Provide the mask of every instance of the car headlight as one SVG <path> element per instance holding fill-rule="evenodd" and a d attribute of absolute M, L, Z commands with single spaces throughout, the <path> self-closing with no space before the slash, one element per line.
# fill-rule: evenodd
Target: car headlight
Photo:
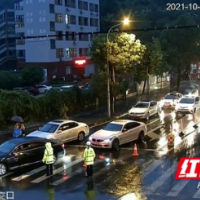
<path fill-rule="evenodd" d="M 89 141 L 93 140 L 92 139 L 91 135 L 89 138 Z"/>
<path fill-rule="evenodd" d="M 106 139 L 102 142 L 108 143 L 112 140 L 109 139 Z"/>

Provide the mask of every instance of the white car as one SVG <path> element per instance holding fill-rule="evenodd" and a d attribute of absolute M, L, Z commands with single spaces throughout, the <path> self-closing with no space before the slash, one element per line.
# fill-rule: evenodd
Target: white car
<path fill-rule="evenodd" d="M 138 103 L 128 111 L 128 114 L 131 119 L 137 118 L 144 119 L 149 119 L 149 117 L 153 115 L 158 114 L 158 109 L 157 102 L 153 101 L 138 101 L 140 102 L 136 102 Z"/>
<path fill-rule="evenodd" d="M 186 88 L 183 94 L 183 95 L 188 96 L 194 96 L 198 97 L 199 96 L 199 92 L 197 88 L 196 90 L 196 87 L 191 86 L 187 88 Z"/>
<path fill-rule="evenodd" d="M 118 149 L 120 145 L 139 139 L 139 140 L 143 141 L 144 138 L 147 132 L 147 128 L 145 124 L 141 122 L 129 120 L 115 120 L 106 125 L 104 128 L 94 133 L 89 137 L 89 141 L 91 142 L 91 146 L 99 148 L 109 148 Z"/>
<path fill-rule="evenodd" d="M 60 89 L 62 91 L 68 90 L 73 88 L 73 85 L 67 85 L 65 86 L 61 86 Z"/>
<path fill-rule="evenodd" d="M 55 121 L 51 121 L 46 124 L 38 130 L 31 133 L 27 135 L 27 137 L 31 136 L 43 138 L 51 139 L 56 139 L 60 140 L 64 142 L 72 141 L 74 140 L 83 141 L 85 138 L 89 133 L 89 128 L 87 124 L 70 120 L 53 120 Z"/>
<path fill-rule="evenodd" d="M 182 96 L 182 94 L 174 92 L 173 93 L 169 93 L 166 95 L 165 96 L 161 101 L 160 104 L 160 106 L 162 109 L 167 108 L 175 108 L 176 105 L 181 98 Z"/>
<path fill-rule="evenodd" d="M 52 86 L 42 85 L 37 85 L 36 88 L 38 89 L 39 93 L 43 94 L 47 92 L 48 90 L 52 89 Z"/>
<path fill-rule="evenodd" d="M 175 108 L 176 113 L 183 113 L 188 114 L 192 113 L 191 114 L 196 112 L 200 107 L 199 101 L 199 97 L 191 96 L 185 96 L 184 98 L 183 96 L 177 104 Z"/>

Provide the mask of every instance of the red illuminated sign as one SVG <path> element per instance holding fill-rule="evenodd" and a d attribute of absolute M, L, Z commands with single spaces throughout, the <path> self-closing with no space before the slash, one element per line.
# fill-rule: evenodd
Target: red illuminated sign
<path fill-rule="evenodd" d="M 75 60 L 75 64 L 78 65 L 82 65 L 86 63 L 86 60 L 84 59 L 80 59 L 82 60 Z"/>

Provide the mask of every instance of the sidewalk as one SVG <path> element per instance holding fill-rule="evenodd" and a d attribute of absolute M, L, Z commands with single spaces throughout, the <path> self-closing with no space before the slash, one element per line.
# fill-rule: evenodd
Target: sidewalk
<path fill-rule="evenodd" d="M 90 127 L 99 124 L 107 122 L 107 106 L 105 106 L 97 109 L 85 111 L 79 113 L 68 117 L 72 120 L 83 122 L 89 125 Z M 122 115 L 125 116 L 128 111 L 141 97 L 136 94 L 137 93 L 133 93 L 128 95 L 126 100 L 118 100 L 115 107 L 115 114 L 112 118 L 111 120 L 118 118 Z M 161 87 L 160 89 L 161 85 L 160 83 L 153 86 L 152 84 L 150 94 L 144 94 L 142 98 L 143 99 L 147 99 L 159 101 L 170 89 L 168 84 L 162 84 L 162 90 Z M 31 132 L 38 129 L 40 127 L 45 123 L 49 121 L 50 120 L 46 121 L 31 123 L 26 123 L 26 132 Z M 0 137 L 5 137 L 5 134 L 12 136 L 13 126 L 7 126 L 5 127 L 0 127 Z M 185 82 L 184 85 L 185 87 Z"/>

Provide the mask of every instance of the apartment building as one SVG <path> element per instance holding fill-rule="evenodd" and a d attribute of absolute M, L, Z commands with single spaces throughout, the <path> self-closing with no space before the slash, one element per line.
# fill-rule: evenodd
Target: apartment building
<path fill-rule="evenodd" d="M 15 16 L 14 9 L 4 9 L 0 11 L 0 69 L 15 69 L 17 65 L 16 53 L 15 42 L 15 38 L 14 40 L 15 34 Z"/>
<path fill-rule="evenodd" d="M 89 53 L 92 40 L 95 34 L 87 34 L 99 31 L 99 0 L 24 0 L 15 4 L 15 10 L 16 32 L 18 36 L 16 43 L 17 57 L 19 66 L 23 68 L 27 64 L 43 67 L 48 80 L 51 80 L 55 78 L 59 79 L 63 77 L 68 78 L 74 76 L 87 76 L 95 71 L 95 67 L 90 58 Z M 31 37 L 24 40 L 24 37 Z"/>

